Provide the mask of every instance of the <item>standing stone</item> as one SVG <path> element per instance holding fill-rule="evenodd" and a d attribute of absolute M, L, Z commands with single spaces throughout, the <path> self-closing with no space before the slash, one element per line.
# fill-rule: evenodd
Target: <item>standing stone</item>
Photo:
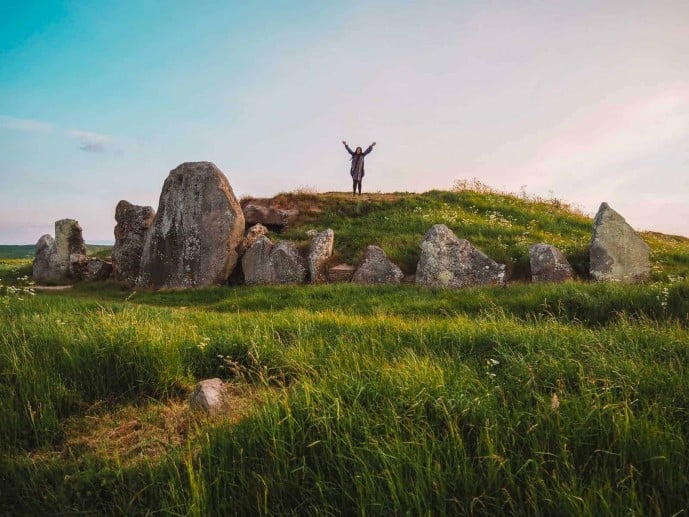
<path fill-rule="evenodd" d="M 650 250 L 648 246 L 619 213 L 615 211 L 604 202 L 600 207 L 593 224 L 593 234 L 589 250 L 590 256 L 590 273 L 594 280 L 601 281 L 616 281 L 626 283 L 633 283 L 645 280 L 650 277 Z"/>
<path fill-rule="evenodd" d="M 457 238 L 451 230 L 442 224 L 435 224 L 427 233 L 421 244 L 421 254 L 416 273 L 416 283 L 430 287 L 458 288 L 482 285 L 504 285 L 505 279 L 505 265 L 497 263 L 473 246 L 466 240 Z"/>
<path fill-rule="evenodd" d="M 269 230 L 261 224 L 255 224 L 248 229 L 242 241 L 238 247 L 237 252 L 240 259 L 244 254 L 258 239 L 260 237 L 268 234 Z"/>
<path fill-rule="evenodd" d="M 573 279 L 573 271 L 566 258 L 560 250 L 554 246 L 543 243 L 540 243 L 530 246 L 529 251 L 531 274 L 533 282 L 559 282 Z"/>
<path fill-rule="evenodd" d="M 42 236 L 37 243 L 33 267 L 33 276 L 35 281 L 39 283 L 52 283 L 65 281 L 71 276 L 70 265 L 70 258 L 73 254 L 86 256 L 86 247 L 83 237 L 81 228 L 78 222 L 72 219 L 63 219 L 55 222 L 55 239 L 47 234 Z"/>
<path fill-rule="evenodd" d="M 273 244 L 267 236 L 260 236 L 244 254 L 241 260 L 242 269 L 244 274 L 245 283 L 248 285 L 264 285 L 272 283 L 272 269 L 270 259 L 271 252 L 273 248 Z"/>
<path fill-rule="evenodd" d="M 147 233 L 142 256 L 138 285 L 155 289 L 162 288 L 192 287 L 225 283 L 237 260 L 236 249 L 244 235 L 244 218 L 239 204 L 226 177 L 215 165 L 209 162 L 186 162 L 171 171 L 163 186 L 156 216 L 152 225 Z"/>
<path fill-rule="evenodd" d="M 331 229 L 326 229 L 312 238 L 309 250 L 308 263 L 311 283 L 322 283 L 327 281 L 325 267 L 328 260 L 332 254 L 334 242 L 334 231 Z"/>
<path fill-rule="evenodd" d="M 155 219 L 155 212 L 152 207 L 134 205 L 125 200 L 121 200 L 116 206 L 115 217 L 117 223 L 114 230 L 115 242 L 112 251 L 112 263 L 115 279 L 130 287 L 134 285 L 139 274 L 141 259 L 147 231 Z"/>
<path fill-rule="evenodd" d="M 369 245 L 365 251 L 363 259 L 353 276 L 352 282 L 362 284 L 400 283 L 404 276 L 400 268 L 389 260 L 384 250 L 377 246 Z"/>
<path fill-rule="evenodd" d="M 276 284 L 296 284 L 304 282 L 307 274 L 307 263 L 293 243 L 289 241 L 280 241 L 273 247 L 270 258 L 272 273 L 272 282 Z"/>
<path fill-rule="evenodd" d="M 335 283 L 350 282 L 356 270 L 356 267 L 348 264 L 343 263 L 328 268 L 328 278 L 331 283 Z"/>
<path fill-rule="evenodd" d="M 213 378 L 200 381 L 196 386 L 189 399 L 190 410 L 202 412 L 210 416 L 214 416 L 220 413 L 227 408 L 229 399 L 228 389 L 221 379 L 217 378 Z"/>

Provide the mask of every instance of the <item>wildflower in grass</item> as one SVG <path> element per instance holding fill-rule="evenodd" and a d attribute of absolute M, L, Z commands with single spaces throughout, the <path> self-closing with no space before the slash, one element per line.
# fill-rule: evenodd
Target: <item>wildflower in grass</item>
<path fill-rule="evenodd" d="M 559 398 L 556 393 L 553 393 L 551 400 L 551 409 L 555 410 L 559 409 L 560 403 Z"/>

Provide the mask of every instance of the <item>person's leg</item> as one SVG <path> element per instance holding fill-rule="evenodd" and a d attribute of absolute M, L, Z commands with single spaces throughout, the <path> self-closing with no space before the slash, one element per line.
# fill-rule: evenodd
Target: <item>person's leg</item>
<path fill-rule="evenodd" d="M 357 184 L 357 180 L 355 179 L 353 179 L 353 195 L 357 194 L 356 193 Z"/>
<path fill-rule="evenodd" d="M 359 194 L 361 194 L 362 184 L 362 180 L 361 178 L 358 182 L 358 190 Z"/>

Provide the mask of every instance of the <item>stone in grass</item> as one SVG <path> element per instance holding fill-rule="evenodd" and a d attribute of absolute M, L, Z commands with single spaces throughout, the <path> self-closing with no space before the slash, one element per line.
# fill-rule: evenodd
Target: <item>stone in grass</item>
<path fill-rule="evenodd" d="M 273 247 L 271 240 L 263 234 L 249 247 L 244 254 L 241 260 L 242 269 L 244 274 L 245 283 L 248 285 L 266 285 L 272 283 L 272 268 L 270 258 Z"/>
<path fill-rule="evenodd" d="M 290 241 L 279 241 L 273 248 L 270 255 L 270 262 L 272 273 L 272 282 L 276 284 L 296 284 L 303 283 L 306 277 L 307 271 L 307 261 L 302 257 L 294 243 Z"/>
<path fill-rule="evenodd" d="M 421 254 L 416 273 L 416 283 L 428 287 L 459 288 L 483 285 L 505 285 L 505 265 L 496 262 L 472 245 L 466 240 L 457 238 L 449 228 L 442 224 L 435 224 L 427 233 L 421 244 Z"/>
<path fill-rule="evenodd" d="M 365 251 L 362 261 L 353 276 L 352 281 L 355 283 L 366 284 L 400 283 L 404 275 L 399 267 L 390 261 L 383 249 L 377 246 L 369 245 Z"/>
<path fill-rule="evenodd" d="M 592 239 L 590 246 L 590 273 L 595 281 L 613 281 L 625 283 L 634 283 L 646 280 L 650 277 L 650 248 L 617 211 L 615 211 L 606 203 L 602 203 L 595 218 Z"/>
<path fill-rule="evenodd" d="M 532 282 L 559 282 L 573 279 L 573 270 L 562 252 L 554 246 L 543 243 L 538 243 L 529 247 L 529 253 Z"/>
<path fill-rule="evenodd" d="M 311 283 L 322 283 L 327 282 L 326 269 L 325 271 L 326 264 L 332 255 L 334 242 L 334 231 L 331 229 L 326 229 L 312 238 L 309 249 L 308 262 Z"/>
<path fill-rule="evenodd" d="M 335 283 L 350 282 L 356 270 L 356 267 L 345 263 L 342 263 L 328 268 L 328 278 L 330 282 Z"/>
<path fill-rule="evenodd" d="M 205 413 L 207 415 L 214 416 L 227 409 L 229 396 L 227 388 L 221 379 L 216 378 L 199 381 L 190 397 L 189 402 L 191 410 Z"/>

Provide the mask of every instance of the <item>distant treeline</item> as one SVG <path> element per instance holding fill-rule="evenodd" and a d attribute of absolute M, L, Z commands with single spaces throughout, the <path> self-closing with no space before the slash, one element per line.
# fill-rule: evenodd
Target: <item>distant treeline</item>
<path fill-rule="evenodd" d="M 10 259 L 33 258 L 35 250 L 35 245 L 30 244 L 28 245 L 0 245 L 0 259 Z M 89 255 L 100 254 L 105 251 L 107 256 L 112 246 L 108 245 L 101 245 L 87 244 L 87 251 Z"/>

